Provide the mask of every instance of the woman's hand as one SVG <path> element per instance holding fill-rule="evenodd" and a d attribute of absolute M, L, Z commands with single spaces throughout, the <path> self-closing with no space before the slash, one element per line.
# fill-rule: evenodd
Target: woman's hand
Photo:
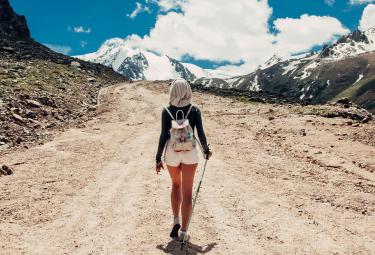
<path fill-rule="evenodd" d="M 156 163 L 156 165 L 155 169 L 157 174 L 159 174 L 162 168 L 163 170 L 164 168 L 164 167 L 161 161 L 158 163 Z"/>
<path fill-rule="evenodd" d="M 204 158 L 208 160 L 210 159 L 212 155 L 212 150 L 211 152 L 209 148 L 207 148 L 204 152 Z"/>

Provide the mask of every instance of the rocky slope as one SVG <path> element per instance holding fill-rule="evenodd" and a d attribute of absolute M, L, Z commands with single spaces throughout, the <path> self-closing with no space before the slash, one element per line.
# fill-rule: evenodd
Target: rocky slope
<path fill-rule="evenodd" d="M 215 79 L 201 78 L 195 81 L 195 83 L 206 87 L 225 88 L 234 88 L 247 91 L 261 91 L 276 93 L 286 96 L 313 103 L 323 103 L 329 101 L 334 101 L 342 97 L 347 97 L 356 103 L 375 113 L 375 88 L 374 84 L 375 74 L 375 70 L 374 66 L 375 62 L 375 27 L 364 32 L 356 31 L 348 35 L 341 38 L 333 45 L 324 47 L 321 52 L 301 58 L 284 60 L 276 56 L 272 58 L 253 72 L 247 75 L 224 79 Z"/>
<path fill-rule="evenodd" d="M 97 94 L 101 87 L 126 80 L 122 76 L 116 73 L 111 69 L 101 65 L 90 63 L 59 54 L 34 41 L 30 36 L 25 17 L 17 15 L 9 4 L 8 0 L 0 0 L 0 7 L 0 131 L 0 151 L 15 145 L 27 146 L 29 142 L 39 141 L 53 132 L 54 129 L 76 124 L 88 117 L 87 111 L 95 109 Z"/>
<path fill-rule="evenodd" d="M 26 19 L 24 16 L 16 14 L 13 10 L 8 0 L 0 0 L 0 38 L 21 38 L 26 39 L 30 38 L 30 33 L 29 29 L 27 25 Z"/>

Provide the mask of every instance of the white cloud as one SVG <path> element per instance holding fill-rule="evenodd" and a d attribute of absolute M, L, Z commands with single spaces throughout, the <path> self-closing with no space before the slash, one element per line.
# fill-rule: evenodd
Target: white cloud
<path fill-rule="evenodd" d="M 370 4 L 366 6 L 363 12 L 359 25 L 359 29 L 363 31 L 375 26 L 375 6 L 374 4 Z"/>
<path fill-rule="evenodd" d="M 298 19 L 287 18 L 274 20 L 274 26 L 279 32 L 275 38 L 277 51 L 289 54 L 301 52 L 311 49 L 311 47 L 332 41 L 341 35 L 349 32 L 349 30 L 343 27 L 339 20 L 335 18 L 326 16 L 317 16 L 304 14 Z"/>
<path fill-rule="evenodd" d="M 238 72 L 247 73 L 276 53 L 283 56 L 308 50 L 315 46 L 331 41 L 337 36 L 348 32 L 336 18 L 304 15 L 296 19 L 286 18 L 278 19 L 273 23 L 278 32 L 275 36 L 269 30 L 269 20 L 272 14 L 272 9 L 268 4 L 268 0 L 238 0 L 234 1 L 222 0 L 177 0 L 171 1 L 161 0 L 156 3 L 166 2 L 171 3 L 168 8 L 179 8 L 179 12 L 171 11 L 158 16 L 156 23 L 148 35 L 141 37 L 137 35 L 132 35 L 125 39 L 126 43 L 131 47 L 144 48 L 179 59 L 186 55 L 190 56 L 196 59 L 215 61 L 245 62 L 240 67 L 233 65 L 225 66 L 220 69 L 232 69 Z M 148 3 L 154 2 L 157 0 L 148 0 Z"/>
<path fill-rule="evenodd" d="M 150 3 L 157 4 L 162 12 L 166 12 L 172 10 L 180 9 L 181 7 L 187 0 L 146 0 L 146 3 Z"/>
<path fill-rule="evenodd" d="M 268 32 L 268 19 L 272 11 L 265 0 L 239 0 L 234 2 L 225 0 L 190 0 L 181 4 L 182 13 L 170 12 L 164 15 L 159 15 L 155 27 L 151 30 L 149 34 L 142 38 L 136 35 L 128 36 L 127 41 L 131 46 L 145 48 L 169 55 L 176 58 L 180 58 L 187 54 L 197 59 L 206 59 L 214 61 L 226 61 L 238 62 L 246 58 L 252 58 L 256 62 L 263 58 L 260 53 L 266 51 L 272 44 L 273 37 Z"/>
<path fill-rule="evenodd" d="M 72 50 L 73 49 L 69 46 L 62 45 L 50 44 L 43 44 L 47 47 L 52 50 L 56 52 L 61 53 L 65 55 L 68 55 Z"/>
<path fill-rule="evenodd" d="M 77 33 L 91 33 L 91 28 L 87 28 L 87 29 L 82 26 L 75 27 L 72 29 L 69 25 L 68 30 L 69 31 Z"/>
<path fill-rule="evenodd" d="M 369 3 L 375 2 L 375 0 L 350 0 L 350 4 L 353 5 L 359 5 Z"/>
<path fill-rule="evenodd" d="M 138 16 L 138 14 L 142 12 L 146 12 L 151 13 L 151 11 L 147 6 L 143 6 L 141 3 L 137 2 L 136 3 L 136 7 L 133 11 L 132 13 L 126 15 L 130 18 L 133 19 Z"/>
<path fill-rule="evenodd" d="M 335 1 L 336 0 L 324 0 L 327 5 L 332 6 L 334 5 Z"/>

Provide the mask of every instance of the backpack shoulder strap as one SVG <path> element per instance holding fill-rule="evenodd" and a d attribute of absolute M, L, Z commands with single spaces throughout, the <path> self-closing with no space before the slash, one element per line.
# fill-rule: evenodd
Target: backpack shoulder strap
<path fill-rule="evenodd" d="M 164 106 L 164 108 L 165 108 L 167 112 L 170 116 L 172 119 L 172 120 L 176 120 L 175 119 L 172 114 L 169 110 L 167 106 Z"/>
<path fill-rule="evenodd" d="M 193 105 L 191 105 L 186 115 L 185 119 L 187 119 L 189 115 L 189 114 L 191 111 L 193 107 Z"/>

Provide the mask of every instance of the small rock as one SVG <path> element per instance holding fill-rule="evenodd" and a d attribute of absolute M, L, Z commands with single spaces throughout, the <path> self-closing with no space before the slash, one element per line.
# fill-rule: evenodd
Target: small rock
<path fill-rule="evenodd" d="M 14 119 L 20 122 L 23 122 L 24 121 L 22 117 L 20 115 L 13 113 L 12 116 Z"/>
<path fill-rule="evenodd" d="M 26 115 L 28 118 L 32 118 L 33 119 L 37 117 L 37 114 L 34 112 L 30 110 L 26 110 Z"/>
<path fill-rule="evenodd" d="M 361 122 L 365 124 L 366 123 L 370 122 L 372 119 L 372 117 L 368 115 L 364 117 Z"/>
<path fill-rule="evenodd" d="M 346 105 L 350 104 L 350 100 L 347 98 L 342 98 L 338 100 L 337 99 L 337 103 Z"/>
<path fill-rule="evenodd" d="M 96 82 L 96 79 L 92 77 L 91 77 L 86 80 L 89 82 Z"/>
<path fill-rule="evenodd" d="M 54 102 L 49 98 L 45 96 L 41 97 L 39 97 L 39 101 L 44 105 L 54 107 L 56 106 Z"/>
<path fill-rule="evenodd" d="M 27 99 L 26 102 L 28 106 L 36 108 L 42 107 L 42 104 L 37 101 L 29 99 Z"/>
<path fill-rule="evenodd" d="M 267 119 L 270 121 L 274 120 L 275 118 L 276 117 L 271 116 Z"/>
<path fill-rule="evenodd" d="M 350 126 L 354 123 L 352 121 L 349 121 L 345 123 Z"/>
<path fill-rule="evenodd" d="M 16 144 L 20 144 L 22 142 L 22 138 L 21 137 L 17 137 L 15 141 Z"/>
<path fill-rule="evenodd" d="M 48 129 L 51 128 L 55 127 L 57 125 L 54 123 L 49 123 L 44 127 Z"/>
<path fill-rule="evenodd" d="M 55 119 L 62 121 L 66 120 L 64 118 L 64 117 L 58 114 L 57 114 L 53 117 L 55 117 Z"/>
<path fill-rule="evenodd" d="M 9 140 L 4 136 L 0 135 L 0 142 L 6 142 Z"/>
<path fill-rule="evenodd" d="M 69 64 L 73 67 L 77 67 L 75 68 L 81 67 L 81 64 L 80 63 L 76 61 L 73 61 Z"/>
<path fill-rule="evenodd" d="M 88 111 L 95 111 L 96 110 L 96 106 L 92 105 L 91 105 L 88 107 Z"/>
<path fill-rule="evenodd" d="M 14 169 L 12 169 L 6 165 L 2 165 L 1 169 L 0 167 L 0 171 L 1 171 L 3 175 L 12 175 L 14 171 L 12 170 Z"/>
<path fill-rule="evenodd" d="M 10 47 L 2 47 L 2 50 L 9 52 L 14 52 L 14 48 Z"/>

